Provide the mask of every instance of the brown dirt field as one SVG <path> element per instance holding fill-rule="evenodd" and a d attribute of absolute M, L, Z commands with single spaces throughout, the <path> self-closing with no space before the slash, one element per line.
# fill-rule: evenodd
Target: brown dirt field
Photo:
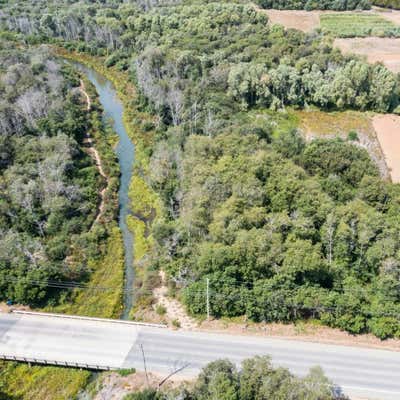
<path fill-rule="evenodd" d="M 287 28 L 296 29 L 300 30 L 304 32 L 310 32 L 319 27 L 320 25 L 320 11 L 314 11 L 306 12 L 308 11 L 286 10 L 275 10 L 271 9 L 269 10 L 261 10 L 267 14 L 272 24 L 278 24 L 282 25 Z"/>
<path fill-rule="evenodd" d="M 352 53 L 366 57 L 367 61 L 371 63 L 382 62 L 387 68 L 396 73 L 400 72 L 400 38 L 382 38 L 372 37 L 370 38 L 363 38 L 335 39 L 334 46 L 338 47 L 341 51 L 348 54 Z"/>
<path fill-rule="evenodd" d="M 389 114 L 377 115 L 373 118 L 373 125 L 380 143 L 388 166 L 390 171 L 390 175 L 393 183 L 400 183 L 400 116 Z"/>

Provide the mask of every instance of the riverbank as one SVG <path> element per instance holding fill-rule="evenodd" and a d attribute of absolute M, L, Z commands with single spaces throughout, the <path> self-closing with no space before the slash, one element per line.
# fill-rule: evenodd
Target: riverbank
<path fill-rule="evenodd" d="M 153 302 L 153 295 L 152 290 L 159 284 L 158 273 L 150 270 L 149 259 L 154 244 L 150 226 L 162 215 L 162 205 L 157 193 L 147 184 L 146 178 L 149 173 L 149 155 L 155 140 L 155 125 L 154 117 L 137 109 L 137 95 L 134 85 L 130 82 L 126 72 L 121 72 L 112 67 L 108 68 L 103 65 L 104 59 L 100 57 L 96 57 L 81 53 L 72 52 L 60 47 L 52 47 L 57 56 L 85 65 L 103 76 L 112 83 L 123 106 L 123 126 L 129 137 L 135 146 L 135 160 L 129 190 L 130 206 L 131 212 L 127 219 L 127 224 L 134 237 L 133 245 L 135 276 L 135 305 L 128 317 L 132 319 L 142 319 L 140 309 L 149 308 Z"/>
<path fill-rule="evenodd" d="M 94 224 L 99 222 L 103 215 L 105 211 L 106 196 L 107 189 L 109 185 L 109 177 L 105 173 L 103 167 L 101 158 L 96 148 L 93 140 L 89 132 L 86 132 L 83 142 L 88 153 L 91 156 L 95 163 L 99 173 L 104 179 L 106 182 L 106 186 L 100 190 L 100 202 L 98 206 L 97 214 L 92 226 L 93 229 Z M 81 78 L 79 90 L 85 98 L 86 105 L 86 109 L 89 113 L 91 109 L 91 100 L 86 90 L 85 83 Z"/>

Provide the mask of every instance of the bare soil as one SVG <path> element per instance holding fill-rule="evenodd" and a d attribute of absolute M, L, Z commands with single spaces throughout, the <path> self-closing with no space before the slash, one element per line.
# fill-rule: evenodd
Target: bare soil
<path fill-rule="evenodd" d="M 304 32 L 310 32 L 319 27 L 320 25 L 320 11 L 316 11 L 288 10 L 275 10 L 272 9 L 268 10 L 261 10 L 268 15 L 269 19 L 272 24 L 278 24 L 282 25 L 287 28 L 292 29 L 296 29 L 300 30 Z"/>
<path fill-rule="evenodd" d="M 28 306 L 20 305 L 18 304 L 9 306 L 4 302 L 0 302 L 0 313 L 9 313 L 13 310 L 30 311 L 30 307 Z"/>
<path fill-rule="evenodd" d="M 173 321 L 179 322 L 179 326 L 183 329 L 188 330 L 194 329 L 197 325 L 196 321 L 187 314 L 182 305 L 179 301 L 173 298 L 168 296 L 168 289 L 165 284 L 165 273 L 161 270 L 160 274 L 162 285 L 158 287 L 153 290 L 153 294 L 156 301 L 154 307 L 160 306 L 164 307 L 166 311 L 165 318 L 168 325 L 173 325 Z"/>
<path fill-rule="evenodd" d="M 400 183 L 400 116 L 389 114 L 382 114 L 374 116 L 373 120 L 373 125 L 382 148 L 390 173 L 391 179 L 393 183 Z"/>
<path fill-rule="evenodd" d="M 148 373 L 147 378 L 144 372 L 137 372 L 126 376 L 122 376 L 115 372 L 111 372 L 113 373 L 105 374 L 100 383 L 100 389 L 94 397 L 94 400 L 122 400 L 127 394 L 143 390 L 147 388 L 152 388 L 157 389 L 159 384 L 164 377 L 159 375 Z M 161 388 L 173 388 L 179 386 L 184 380 L 177 374 L 167 381 Z"/>
<path fill-rule="evenodd" d="M 342 52 L 347 54 L 351 53 L 367 57 L 366 58 L 369 63 L 382 62 L 387 68 L 396 73 L 400 72 L 400 38 L 385 38 L 371 37 L 369 38 L 357 38 L 335 39 L 334 46 L 338 47 Z"/>

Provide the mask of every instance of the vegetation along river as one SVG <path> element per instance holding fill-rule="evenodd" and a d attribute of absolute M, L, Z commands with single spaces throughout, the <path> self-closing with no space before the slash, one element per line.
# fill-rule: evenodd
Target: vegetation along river
<path fill-rule="evenodd" d="M 120 169 L 119 206 L 119 226 L 121 230 L 124 242 L 125 258 L 124 306 L 122 318 L 127 320 L 133 301 L 132 291 L 134 278 L 133 261 L 133 236 L 127 227 L 126 219 L 130 212 L 130 202 L 128 194 L 134 159 L 134 146 L 132 142 L 129 138 L 123 124 L 123 107 L 121 101 L 118 99 L 116 91 L 112 83 L 96 71 L 76 62 L 72 63 L 82 72 L 83 72 L 96 88 L 100 102 L 104 110 L 104 120 L 111 120 L 113 128 L 119 137 L 119 141 L 116 152 L 119 161 Z"/>

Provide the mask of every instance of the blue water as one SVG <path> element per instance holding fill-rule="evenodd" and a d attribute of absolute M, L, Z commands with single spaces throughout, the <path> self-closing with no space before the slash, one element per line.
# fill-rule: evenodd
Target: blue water
<path fill-rule="evenodd" d="M 104 120 L 111 121 L 113 129 L 119 136 L 119 142 L 115 152 L 119 160 L 120 170 L 119 205 L 119 225 L 123 237 L 125 256 L 124 308 L 122 318 L 127 319 L 133 304 L 133 296 L 132 292 L 134 279 L 133 258 L 133 235 L 129 230 L 126 221 L 127 216 L 130 214 L 129 185 L 131 180 L 134 157 L 134 146 L 127 134 L 123 124 L 123 107 L 121 101 L 118 99 L 116 91 L 112 83 L 103 76 L 95 71 L 81 64 L 74 63 L 78 69 L 84 73 L 90 81 L 96 88 L 100 102 L 104 110 Z"/>

